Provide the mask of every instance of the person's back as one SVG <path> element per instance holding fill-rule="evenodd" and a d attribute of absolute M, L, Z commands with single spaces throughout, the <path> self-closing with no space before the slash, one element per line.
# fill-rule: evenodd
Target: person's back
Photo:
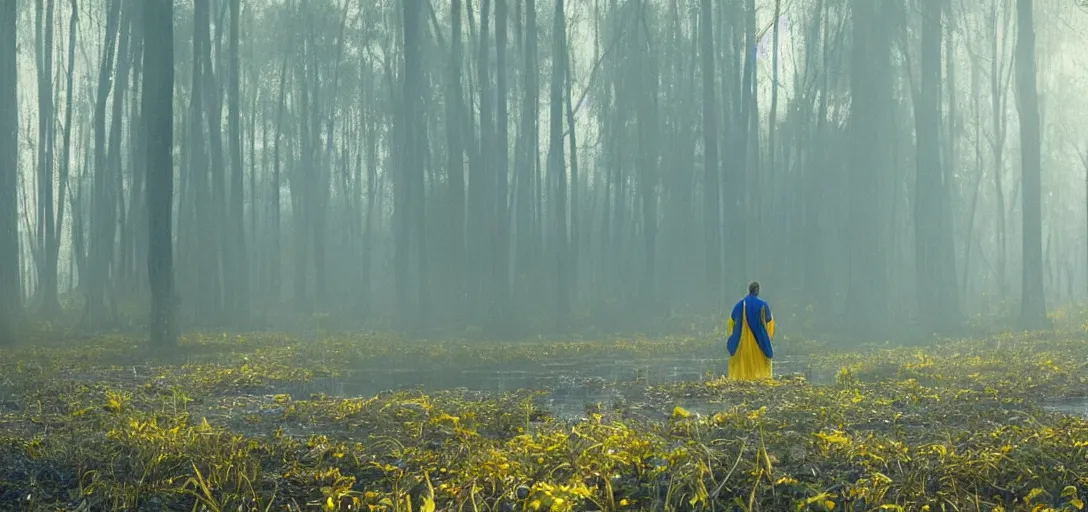
<path fill-rule="evenodd" d="M 772 368 L 773 348 L 771 342 L 774 335 L 774 321 L 769 304 L 759 297 L 760 286 L 758 282 L 752 282 L 748 288 L 749 293 L 734 306 L 730 316 L 728 329 L 730 333 L 727 345 L 730 354 L 728 377 L 738 380 L 772 379 Z"/>

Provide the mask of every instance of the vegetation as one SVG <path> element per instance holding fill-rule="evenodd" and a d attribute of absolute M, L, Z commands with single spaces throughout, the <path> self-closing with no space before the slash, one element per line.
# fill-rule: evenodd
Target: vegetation
<path fill-rule="evenodd" d="M 0 15 L 0 341 L 17 341 L 25 324 L 78 314 L 83 332 L 102 332 L 138 322 L 162 345 L 188 329 L 294 329 L 293 320 L 322 310 L 358 329 L 396 322 L 397 331 L 454 337 L 471 325 L 496 338 L 592 330 L 672 332 L 672 315 L 708 315 L 726 308 L 750 279 L 762 280 L 772 301 L 812 307 L 819 329 L 855 339 L 962 334 L 961 319 L 1009 301 L 1019 328 L 1044 328 L 1046 311 L 1086 298 L 1084 164 L 1085 11 L 1073 0 L 916 1 L 504 0 L 185 0 L 5 0 Z M 848 309 L 861 320 L 840 322 Z"/>
<path fill-rule="evenodd" d="M 787 374 L 771 384 L 740 384 L 711 376 L 699 382 L 600 382 L 624 396 L 611 403 L 587 403 L 581 415 L 561 415 L 545 406 L 548 389 L 486 393 L 452 389 L 383 391 L 367 396 L 298 395 L 299 383 L 345 378 L 355 368 L 405 367 L 417 372 L 448 372 L 453 368 L 538 368 L 544 363 L 585 361 L 592 356 L 650 359 L 672 354 L 709 355 L 722 350 L 714 337 L 511 343 L 414 342 L 380 335 L 325 335 L 313 339 L 271 334 L 182 336 L 177 355 L 151 353 L 142 340 L 116 336 L 66 343 L 40 343 L 36 350 L 3 349 L 0 360 L 0 501 L 31 510 L 162 510 L 662 510 L 1082 510 L 1088 489 L 1088 420 L 1047 410 L 1046 402 L 1088 397 L 1088 334 L 1082 328 L 1059 335 L 1002 335 L 914 348 L 875 346 L 844 352 L 816 342 L 782 341 L 787 350 L 810 361 L 813 374 L 834 375 L 832 383 L 815 386 L 803 376 Z M 578 367 L 561 370 L 577 377 Z"/>

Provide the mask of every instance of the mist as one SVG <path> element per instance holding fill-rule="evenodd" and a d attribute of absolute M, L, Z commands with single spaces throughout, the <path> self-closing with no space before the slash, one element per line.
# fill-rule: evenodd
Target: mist
<path fill-rule="evenodd" d="M 0 510 L 551 510 L 1081 510 L 1088 459 L 1088 5 L 1078 0 L 0 0 Z"/>
<path fill-rule="evenodd" d="M 528 336 L 588 332 L 666 332 L 711 326 L 755 278 L 774 299 L 788 332 L 862 338 L 914 338 L 962 332 L 982 317 L 1006 327 L 1042 327 L 1048 309 L 1082 301 L 1088 293 L 1088 223 L 1085 216 L 1088 138 L 1083 118 L 1088 13 L 1071 1 L 889 2 L 874 6 L 842 1 L 730 3 L 680 1 L 478 2 L 175 2 L 174 9 L 170 234 L 178 325 L 183 329 L 292 329 L 318 316 L 343 329 L 387 327 L 420 335 Z M 148 217 L 156 202 L 146 148 L 154 138 L 146 92 L 148 38 L 158 37 L 139 1 L 16 2 L 15 61 L 5 60 L 4 232 L 5 309 L 36 320 L 77 322 L 90 331 L 142 325 L 149 314 Z"/>

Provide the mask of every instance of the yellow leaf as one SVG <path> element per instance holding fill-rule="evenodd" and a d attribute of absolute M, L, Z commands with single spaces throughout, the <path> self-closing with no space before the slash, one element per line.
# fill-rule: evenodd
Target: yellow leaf
<path fill-rule="evenodd" d="M 1074 506 L 1077 510 L 1083 510 L 1084 508 L 1084 503 L 1081 499 L 1077 498 L 1073 498 L 1070 502 L 1070 504 Z"/>
<path fill-rule="evenodd" d="M 679 406 L 676 406 L 673 411 L 672 416 L 674 418 L 687 418 L 691 416 L 691 413 L 685 409 Z"/>

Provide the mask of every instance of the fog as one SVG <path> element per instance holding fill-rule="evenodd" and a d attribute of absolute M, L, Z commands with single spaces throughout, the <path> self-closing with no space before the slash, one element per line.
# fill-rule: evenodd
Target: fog
<path fill-rule="evenodd" d="M 1046 328 L 1047 312 L 1084 302 L 1088 295 L 1088 11 L 1073 0 L 789 0 L 729 2 L 706 0 L 288 0 L 284 1 L 4 0 L 0 3 L 0 340 L 47 323 L 90 333 L 147 329 L 166 341 L 188 331 L 389 330 L 420 337 L 493 338 L 714 331 L 751 280 L 758 280 L 785 336 L 904 341 L 983 330 Z"/>

